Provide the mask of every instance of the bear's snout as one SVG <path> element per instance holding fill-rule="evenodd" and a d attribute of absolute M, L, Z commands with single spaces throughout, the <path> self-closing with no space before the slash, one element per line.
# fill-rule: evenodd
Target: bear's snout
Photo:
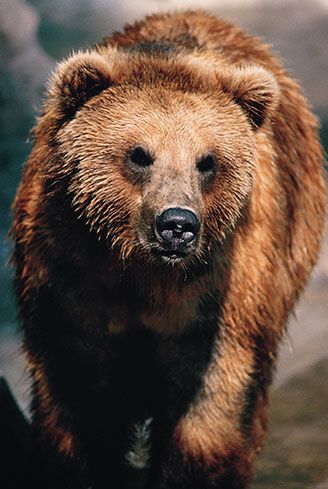
<path fill-rule="evenodd" d="M 165 210 L 157 217 L 155 227 L 155 235 L 164 248 L 164 254 L 182 256 L 187 254 L 188 246 L 196 242 L 200 228 L 200 221 L 196 214 L 190 210 L 177 207 L 178 208 L 170 208 Z"/>

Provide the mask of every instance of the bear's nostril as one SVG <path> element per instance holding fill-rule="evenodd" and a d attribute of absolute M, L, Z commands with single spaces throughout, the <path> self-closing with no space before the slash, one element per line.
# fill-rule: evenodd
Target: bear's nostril
<path fill-rule="evenodd" d="M 197 216 L 190 210 L 179 208 L 171 208 L 164 211 L 156 220 L 156 230 L 158 235 L 164 242 L 166 247 L 173 250 L 177 250 L 192 242 L 197 237 L 200 227 L 200 222 Z"/>

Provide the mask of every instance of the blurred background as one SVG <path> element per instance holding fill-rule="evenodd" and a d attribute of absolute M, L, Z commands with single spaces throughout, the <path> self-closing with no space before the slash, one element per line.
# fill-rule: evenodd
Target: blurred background
<path fill-rule="evenodd" d="M 20 404 L 28 416 L 29 384 L 24 368 L 24 357 L 20 350 L 20 340 L 12 288 L 12 272 L 9 263 L 11 244 L 6 238 L 10 224 L 10 208 L 20 177 L 22 166 L 31 148 L 29 134 L 39 110 L 46 82 L 57 61 L 77 48 L 86 48 L 112 31 L 121 29 L 123 25 L 151 12 L 181 8 L 201 8 L 235 22 L 251 33 L 259 35 L 271 45 L 289 71 L 301 84 L 315 112 L 320 119 L 320 137 L 327 152 L 328 145 L 328 0 L 101 0 L 0 0 L 0 282 L 0 368 L 9 382 Z M 290 319 L 289 332 L 282 346 L 271 403 L 269 440 L 260 457 L 253 489 L 275 488 L 300 489 L 328 489 L 328 242 L 326 234 L 320 260 L 294 315 Z"/>

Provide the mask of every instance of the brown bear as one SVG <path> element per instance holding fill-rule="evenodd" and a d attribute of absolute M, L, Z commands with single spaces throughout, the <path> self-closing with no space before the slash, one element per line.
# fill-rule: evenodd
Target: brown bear
<path fill-rule="evenodd" d="M 200 12 L 153 15 L 117 33 L 85 52 L 78 52 L 60 64 L 51 82 L 46 103 L 34 131 L 34 143 L 15 202 L 13 228 L 17 291 L 33 388 L 33 424 L 35 436 L 46 457 L 50 472 L 48 487 L 63 488 L 133 487 L 157 489 L 244 488 L 250 479 L 254 457 L 260 449 L 266 425 L 267 399 L 279 342 L 285 331 L 286 321 L 316 261 L 324 221 L 325 191 L 321 152 L 316 123 L 298 87 L 259 39 L 247 35 L 227 22 Z"/>

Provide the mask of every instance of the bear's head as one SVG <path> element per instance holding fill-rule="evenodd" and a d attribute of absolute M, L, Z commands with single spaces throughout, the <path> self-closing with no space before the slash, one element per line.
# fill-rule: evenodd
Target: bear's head
<path fill-rule="evenodd" d="M 252 188 L 257 155 L 257 139 L 259 131 L 264 130 L 278 103 L 279 93 L 277 83 L 273 75 L 260 66 L 231 66 L 207 53 L 170 52 L 146 53 L 138 51 L 121 51 L 109 47 L 95 51 L 75 54 L 60 65 L 51 83 L 46 112 L 55 131 L 52 137 L 58 156 L 58 173 L 69 177 L 68 191 L 71 196 L 71 203 L 77 218 L 82 217 L 89 229 L 107 242 L 123 261 L 129 258 L 143 257 L 150 263 L 180 266 L 184 267 L 201 259 L 213 249 L 213 244 L 223 241 L 228 231 L 234 228 L 246 205 Z"/>

